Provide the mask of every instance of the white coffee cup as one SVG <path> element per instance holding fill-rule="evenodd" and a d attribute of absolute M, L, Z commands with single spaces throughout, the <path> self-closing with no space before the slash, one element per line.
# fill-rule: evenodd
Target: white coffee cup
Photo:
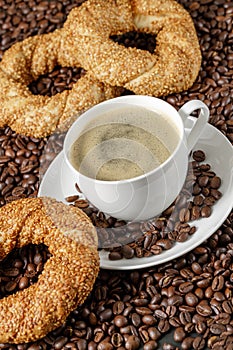
<path fill-rule="evenodd" d="M 149 219 L 162 213 L 175 199 L 181 190 L 187 174 L 188 164 L 188 157 L 190 152 L 198 140 L 209 118 L 209 109 L 204 103 L 198 100 L 192 100 L 188 102 L 178 111 L 168 103 L 160 99 L 148 96 L 138 95 L 130 95 L 116 98 L 103 102 L 93 107 L 87 111 L 76 120 L 67 132 L 64 143 L 64 152 L 65 160 L 69 167 L 77 176 L 77 182 L 81 190 L 87 199 L 96 207 L 100 210 L 116 218 L 132 221 Z M 177 145 L 167 160 L 159 166 L 145 174 L 130 179 L 114 181 L 109 181 L 97 180 L 84 175 L 74 168 L 70 161 L 69 154 L 72 145 L 89 123 L 104 113 L 115 110 L 120 107 L 129 107 L 131 106 L 143 107 L 150 110 L 160 112 L 166 116 L 166 121 L 174 125 L 179 135 Z M 185 129 L 186 122 L 189 118 L 190 114 L 196 110 L 201 110 L 192 128 L 187 136 Z M 165 144 L 167 140 L 162 140 Z"/>

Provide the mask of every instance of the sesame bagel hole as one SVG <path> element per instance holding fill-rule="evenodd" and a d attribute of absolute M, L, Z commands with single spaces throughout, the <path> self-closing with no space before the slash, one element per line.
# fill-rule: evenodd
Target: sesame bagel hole
<path fill-rule="evenodd" d="M 152 54 L 154 53 L 156 46 L 156 36 L 153 34 L 136 31 L 131 31 L 118 35 L 114 35 L 110 36 L 110 39 L 117 43 L 126 47 L 134 47 L 141 50 L 145 50 L 150 52 Z"/>
<path fill-rule="evenodd" d="M 31 82 L 28 86 L 29 90 L 35 95 L 41 95 L 50 97 L 62 92 L 65 90 L 71 90 L 74 84 L 82 77 L 87 73 L 83 68 L 79 67 L 66 67 L 56 66 L 52 71 L 43 75 L 39 76 L 39 78 Z"/>
<path fill-rule="evenodd" d="M 47 246 L 43 244 L 36 245 L 34 244 L 28 244 L 21 248 L 16 248 L 11 251 L 0 263 L 0 299 L 16 293 L 17 292 L 27 288 L 38 281 L 38 277 L 42 272 L 44 268 L 44 265 L 51 256 Z"/>

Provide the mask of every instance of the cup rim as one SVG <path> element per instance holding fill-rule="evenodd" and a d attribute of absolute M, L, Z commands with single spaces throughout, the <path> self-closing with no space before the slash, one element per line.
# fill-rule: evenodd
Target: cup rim
<path fill-rule="evenodd" d="M 74 127 L 81 122 L 89 112 L 101 108 L 101 106 L 109 104 L 116 102 L 123 102 L 128 99 L 138 101 L 135 99 L 140 99 L 143 101 L 145 98 L 151 100 L 155 100 L 160 101 L 163 105 L 168 107 L 179 116 L 179 119 L 182 125 L 184 125 L 181 117 L 176 109 L 172 105 L 165 101 L 161 99 L 155 97 L 144 95 L 125 95 L 127 96 L 122 96 L 110 99 L 102 102 L 92 107 L 80 115 L 74 122 L 70 127 L 68 131 L 65 136 L 63 147 L 64 155 L 66 162 L 73 172 L 77 173 L 77 175 L 82 177 L 88 180 L 93 181 L 98 184 L 113 185 L 139 181 L 147 178 L 159 171 L 167 165 L 177 153 L 181 145 L 184 141 L 184 127 L 178 130 L 181 131 L 181 135 L 179 135 L 179 141 L 176 146 L 174 150 L 166 160 L 160 165 L 144 174 L 134 177 L 126 179 L 118 180 L 101 180 L 89 177 L 78 171 L 71 163 L 67 155 L 69 150 L 67 147 L 68 139 L 69 135 Z M 147 108 L 147 106 L 140 104 L 129 102 L 129 105 L 137 106 Z M 97 114 L 91 119 L 97 118 L 101 113 Z M 82 133 L 82 129 L 78 134 L 78 138 L 81 131 Z M 88 123 L 91 121 L 89 120 L 86 122 Z"/>

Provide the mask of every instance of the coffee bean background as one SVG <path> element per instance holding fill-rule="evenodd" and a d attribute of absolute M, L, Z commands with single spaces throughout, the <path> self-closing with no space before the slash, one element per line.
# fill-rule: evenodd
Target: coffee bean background
<path fill-rule="evenodd" d="M 69 349 L 87 350 L 118 349 L 161 349 L 165 350 L 184 349 L 204 349 L 227 350 L 233 349 L 233 211 L 221 227 L 203 244 L 180 258 L 160 266 L 137 271 L 119 272 L 101 270 L 93 290 L 83 306 L 71 313 L 65 324 L 39 341 L 28 344 L 0 344 L 0 349 L 14 350 Z M 192 15 L 198 34 L 203 58 L 200 73 L 192 88 L 187 91 L 164 98 L 178 109 L 188 100 L 197 98 L 205 102 L 210 108 L 210 122 L 233 143 L 233 20 L 233 2 L 229 0 L 178 0 Z M 36 196 L 40 179 L 52 160 L 61 149 L 64 135 L 54 135 L 49 138 L 37 139 L 15 134 L 8 126 L 0 130 L 0 206 L 19 198 Z M 62 26 L 70 10 L 82 2 L 77 0 L 54 1 L 22 0 L 0 0 L 0 60 L 4 51 L 14 43 L 32 35 L 50 32 Z M 15 251 L 0 265 L 0 294 L 1 298 L 24 288 L 35 282 L 49 254 L 45 246 L 31 246 Z M 30 86 L 33 93 L 54 94 L 64 89 L 71 88 L 73 83 L 85 71 L 69 67 L 58 68 Z M 151 39 L 144 43 L 142 36 L 130 34 L 129 38 L 117 38 L 126 44 L 150 49 L 155 42 Z M 175 343 L 166 335 L 173 330 Z M 196 206 L 202 200 L 196 192 Z M 217 186 L 219 180 L 215 178 L 211 186 Z M 205 185 L 206 177 L 200 180 L 199 185 Z M 203 158 L 199 152 L 197 162 Z M 183 218 L 188 214 L 183 212 Z"/>

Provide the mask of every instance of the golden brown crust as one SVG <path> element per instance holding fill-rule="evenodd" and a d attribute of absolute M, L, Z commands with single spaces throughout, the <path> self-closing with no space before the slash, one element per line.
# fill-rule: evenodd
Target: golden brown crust
<path fill-rule="evenodd" d="M 48 246 L 49 250 L 52 255 L 46 263 L 37 283 L 24 290 L 0 300 L 0 343 L 19 343 L 28 342 L 41 338 L 64 322 L 71 311 L 85 300 L 92 288 L 99 269 L 99 258 L 97 250 L 97 237 L 95 229 L 86 215 L 80 210 L 48 198 L 24 199 L 10 203 L 0 209 L 1 240 L 0 259 L 4 258 L 13 248 L 23 246 L 30 243 L 38 244 L 43 243 Z"/>
<path fill-rule="evenodd" d="M 117 1 L 111 0 L 107 2 L 103 0 L 88 0 L 78 8 L 71 11 L 64 26 L 66 32 L 68 44 L 76 49 L 82 65 L 100 81 L 114 85 L 121 86 L 133 91 L 137 94 L 144 94 L 156 96 L 160 96 L 185 90 L 193 84 L 199 72 L 201 63 L 201 54 L 198 40 L 192 19 L 187 11 L 174 0 L 125 0 Z M 156 48 L 153 54 L 134 48 L 125 48 L 113 42 L 109 37 L 115 34 L 119 34 L 132 30 L 156 34 Z M 125 22 L 121 28 L 116 20 L 117 14 L 121 18 L 123 12 Z M 102 11 L 100 15 L 97 3 Z"/>
<path fill-rule="evenodd" d="M 192 19 L 188 12 L 179 4 L 173 0 L 131 0 L 133 9 L 135 26 L 140 30 L 152 33 L 156 35 L 156 45 L 155 54 L 157 61 L 153 68 L 138 78 L 125 84 L 125 87 L 133 91 L 138 94 L 142 93 L 152 95 L 156 92 L 156 96 L 166 95 L 170 93 L 179 92 L 187 89 L 191 87 L 197 76 L 201 65 L 201 54 L 198 40 Z"/>
<path fill-rule="evenodd" d="M 107 99 L 120 95 L 121 89 L 99 82 L 88 73 L 84 76 L 80 78 L 78 82 L 74 84 L 71 90 L 66 90 L 51 97 L 39 95 L 33 95 L 27 87 L 29 83 L 36 79 L 41 75 L 51 71 L 56 65 L 81 67 L 81 66 L 74 51 L 71 55 L 72 48 L 66 44 L 62 30 L 58 30 L 52 33 L 30 37 L 21 42 L 15 44 L 10 49 L 6 51 L 0 64 L 0 87 L 1 91 L 0 100 L 0 127 L 8 124 L 14 131 L 28 136 L 43 137 L 51 134 L 56 131 L 65 131 L 79 115 L 92 106 Z"/>
<path fill-rule="evenodd" d="M 66 41 L 68 45 L 74 49 L 83 65 L 83 67 L 92 73 L 94 77 L 101 81 L 105 81 L 112 85 L 122 86 L 127 82 L 139 76 L 154 66 L 156 59 L 153 55 L 146 51 L 139 50 L 135 48 L 127 48 L 116 43 L 109 39 L 111 35 L 119 34 L 134 30 L 135 26 L 133 22 L 133 15 L 131 5 L 128 0 L 111 0 L 107 1 L 103 0 L 88 0 L 79 7 L 72 10 L 69 15 L 64 25 L 65 34 L 67 37 Z"/>

